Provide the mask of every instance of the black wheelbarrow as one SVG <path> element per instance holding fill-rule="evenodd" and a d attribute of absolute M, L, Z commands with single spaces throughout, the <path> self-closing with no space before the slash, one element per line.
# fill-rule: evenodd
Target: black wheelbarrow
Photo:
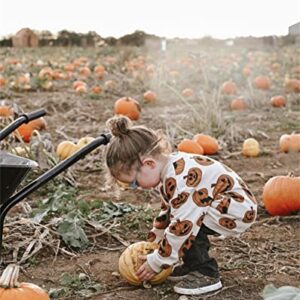
<path fill-rule="evenodd" d="M 15 193 L 17 188 L 30 170 L 38 165 L 35 161 L 28 159 L 2 151 L 0 151 L 0 258 L 1 256 L 3 230 L 5 217 L 10 209 L 24 199 L 31 193 L 38 189 L 38 188 L 52 179 L 99 146 L 108 144 L 112 135 L 108 133 L 106 134 L 102 134 L 91 142 L 80 149 L 68 158 L 62 161 L 52 168 L 47 171 Z M 47 112 L 43 109 L 41 109 L 31 113 L 21 115 L 1 131 L 0 132 L 0 141 L 2 140 L 24 123 L 27 123 L 32 120 L 44 116 Z"/>

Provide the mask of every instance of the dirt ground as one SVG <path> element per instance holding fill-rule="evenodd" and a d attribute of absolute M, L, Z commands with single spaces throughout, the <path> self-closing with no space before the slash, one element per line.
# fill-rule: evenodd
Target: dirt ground
<path fill-rule="evenodd" d="M 242 177 L 256 196 L 259 206 L 257 221 L 250 229 L 238 238 L 229 238 L 224 240 L 212 239 L 211 255 L 215 257 L 219 263 L 223 289 L 212 294 L 201 297 L 188 297 L 188 299 L 262 299 L 261 293 L 266 285 L 271 283 L 278 287 L 285 285 L 299 286 L 300 278 L 299 266 L 300 240 L 299 214 L 281 217 L 271 216 L 266 212 L 262 200 L 262 192 L 264 185 L 269 178 L 293 172 L 295 176 L 300 176 L 300 160 L 299 153 L 280 153 L 278 143 L 282 134 L 300 131 L 299 94 L 287 93 L 288 105 L 282 108 L 271 107 L 268 100 L 275 94 L 285 92 L 282 86 L 283 78 L 295 64 L 280 55 L 282 49 L 246 50 L 256 54 L 261 52 L 274 57 L 269 64 L 277 62 L 282 66 L 279 72 L 267 70 L 275 83 L 269 91 L 252 91 L 247 88 L 247 82 L 242 87 L 240 93 L 246 96 L 250 104 L 246 110 L 241 112 L 230 111 L 228 107 L 230 96 L 219 96 L 219 110 L 223 116 L 218 118 L 219 125 L 211 134 L 215 134 L 221 146 L 220 151 L 212 157 L 228 165 Z M 74 140 L 86 135 L 97 136 L 105 131 L 105 122 L 113 113 L 114 101 L 122 96 L 131 96 L 141 102 L 142 110 L 141 119 L 136 123 L 146 125 L 155 129 L 163 129 L 169 137 L 174 151 L 178 142 L 183 138 L 189 138 L 200 131 L 193 118 L 194 114 L 187 102 L 196 107 L 200 97 L 195 97 L 187 100 L 180 96 L 181 88 L 190 87 L 196 91 L 202 89 L 203 79 L 198 65 L 195 69 L 189 69 L 182 81 L 172 81 L 164 86 L 137 79 L 129 82 L 126 74 L 121 75 L 114 69 L 110 70 L 111 78 L 117 80 L 118 88 L 113 92 L 104 92 L 98 100 L 84 95 L 75 94 L 70 83 L 65 83 L 50 91 L 38 90 L 23 92 L 4 89 L 1 93 L 1 99 L 18 105 L 26 112 L 42 107 L 47 110 L 46 122 L 54 145 L 67 138 Z M 79 252 L 60 244 L 54 253 L 49 246 L 36 254 L 33 259 L 22 264 L 21 280 L 32 282 L 48 290 L 61 288 L 62 284 L 60 276 L 63 272 L 75 276 L 83 273 L 90 282 L 98 285 L 98 292 L 91 288 L 92 294 L 83 296 L 75 292 L 84 284 L 74 283 L 69 294 L 59 295 L 52 299 L 68 300 L 89 299 L 95 300 L 106 299 L 120 299 L 171 300 L 180 298 L 172 290 L 172 283 L 168 282 L 148 289 L 130 286 L 118 274 L 118 259 L 126 244 L 144 239 L 152 223 L 144 219 L 137 228 L 131 230 L 119 224 L 118 236 L 108 232 L 95 239 L 91 246 Z M 70 168 L 77 184 L 78 191 L 76 198 L 90 202 L 95 198 L 118 203 L 125 202 L 146 208 L 159 209 L 159 200 L 153 193 L 137 190 L 125 190 L 117 194 L 105 184 L 105 175 L 103 169 L 103 154 L 100 150 L 97 155 L 89 155 Z M 262 154 L 252 159 L 240 154 L 243 139 L 253 137 L 259 141 Z M 142 94 L 146 89 L 160 88 L 157 102 L 153 104 L 143 104 Z M 16 259 L 13 254 L 14 245 L 10 245 L 4 252 L 1 267 L 1 272 L 6 264 Z M 6 222 L 10 223 L 14 220 L 28 218 L 27 212 L 21 209 L 9 214 Z M 30 52 L 10 52 L 0 49 L 3 62 L 8 56 L 19 57 L 31 55 Z M 208 77 L 210 83 L 205 83 L 204 92 L 214 101 L 213 93 L 205 90 L 224 79 L 224 73 L 217 81 Z M 43 199 L 37 190 L 27 201 L 31 205 Z M 235 63 L 242 64 L 236 57 L 242 50 L 234 49 L 229 55 Z M 206 55 L 208 60 L 213 60 L 208 49 L 199 49 L 199 53 Z M 38 53 L 36 58 L 55 60 L 49 54 Z M 284 54 L 289 57 L 297 53 L 295 49 L 285 49 Z M 205 118 L 199 109 L 199 123 Z M 102 59 L 105 55 L 98 50 Z M 185 51 L 183 57 L 190 56 Z M 5 234 L 4 243 L 9 238 Z M 22 233 L 22 224 L 18 230 Z M 155 56 L 150 59 L 155 62 Z"/>

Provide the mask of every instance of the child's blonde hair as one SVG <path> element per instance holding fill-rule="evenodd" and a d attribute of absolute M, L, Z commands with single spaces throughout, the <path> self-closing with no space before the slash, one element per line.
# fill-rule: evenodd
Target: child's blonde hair
<path fill-rule="evenodd" d="M 144 126 L 133 126 L 129 118 L 124 116 L 110 118 L 106 123 L 106 125 L 110 130 L 113 136 L 107 148 L 106 155 L 106 163 L 112 176 L 115 177 L 121 172 L 126 172 L 130 170 L 136 164 L 138 168 L 142 164 L 141 157 L 145 155 L 149 155 L 154 156 L 162 153 L 166 151 L 161 145 L 162 138 L 161 133 L 158 133 Z"/>

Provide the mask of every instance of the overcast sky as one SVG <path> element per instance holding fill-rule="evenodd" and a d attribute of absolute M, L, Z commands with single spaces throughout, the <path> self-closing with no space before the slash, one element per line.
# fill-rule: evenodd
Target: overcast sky
<path fill-rule="evenodd" d="M 13 34 L 23 27 L 28 27 L 35 30 L 48 30 L 54 33 L 64 29 L 77 32 L 85 33 L 89 31 L 95 31 L 102 37 L 114 36 L 119 37 L 137 30 L 142 30 L 150 34 L 168 37 L 184 37 L 197 38 L 209 35 L 218 38 L 225 38 L 243 36 L 287 35 L 289 26 L 300 21 L 300 0 L 148 0 L 86 0 L 82 1 L 70 0 L 0 0 L 0 37 Z"/>

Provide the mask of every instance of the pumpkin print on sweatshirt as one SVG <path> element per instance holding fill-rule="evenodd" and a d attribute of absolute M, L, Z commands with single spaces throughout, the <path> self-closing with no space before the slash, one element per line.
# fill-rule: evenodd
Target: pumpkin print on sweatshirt
<path fill-rule="evenodd" d="M 235 228 L 236 228 L 237 224 L 236 226 L 236 223 L 234 219 L 231 219 L 227 217 L 224 217 L 219 219 L 219 224 L 224 227 L 231 230 Z"/>
<path fill-rule="evenodd" d="M 231 176 L 223 174 L 224 175 L 219 176 L 216 183 L 214 183 L 210 186 L 215 189 L 213 189 L 213 196 L 214 198 L 219 194 L 232 189 L 234 184 L 234 180 Z"/>
<path fill-rule="evenodd" d="M 190 158 L 194 159 L 198 164 L 199 164 L 203 166 L 208 166 L 214 164 L 214 163 L 215 162 L 210 159 L 206 157 L 194 156 Z"/>
<path fill-rule="evenodd" d="M 207 213 L 203 213 L 198 219 L 196 223 L 197 225 L 197 226 L 201 227 L 203 223 L 204 218 L 206 214 Z"/>
<path fill-rule="evenodd" d="M 173 166 L 175 170 L 175 174 L 178 175 L 182 173 L 184 169 L 185 165 L 185 160 L 182 158 L 178 160 L 174 162 L 173 161 Z"/>
<path fill-rule="evenodd" d="M 192 246 L 193 241 L 195 240 L 195 236 L 191 234 L 185 241 L 182 245 L 178 252 L 178 254 L 180 258 L 184 256 L 185 252 L 185 251 L 189 250 Z"/>
<path fill-rule="evenodd" d="M 228 210 L 231 200 L 230 198 L 224 197 L 217 206 L 216 208 L 221 214 L 225 214 L 229 211 Z"/>
<path fill-rule="evenodd" d="M 255 204 L 257 203 L 257 202 L 254 195 L 253 194 L 249 189 L 245 182 L 243 180 L 239 179 L 238 180 L 238 181 L 240 185 L 251 201 Z"/>
<path fill-rule="evenodd" d="M 169 200 L 165 192 L 164 191 L 163 185 L 161 185 L 160 188 L 160 193 L 163 199 L 167 202 L 169 201 Z"/>
<path fill-rule="evenodd" d="M 255 219 L 256 214 L 254 209 L 253 208 L 252 206 L 251 209 L 251 210 L 246 211 L 246 212 L 243 218 L 243 222 L 246 223 L 252 223 Z"/>
<path fill-rule="evenodd" d="M 154 232 L 150 231 L 147 236 L 147 241 L 152 242 L 154 242 L 156 238 L 156 234 Z"/>
<path fill-rule="evenodd" d="M 172 249 L 172 248 L 167 239 L 165 235 L 164 237 L 159 244 L 159 248 L 158 253 L 163 257 L 169 257 L 171 255 Z"/>
<path fill-rule="evenodd" d="M 160 207 L 162 211 L 164 211 L 168 210 L 169 207 L 166 205 L 165 201 L 161 198 L 160 197 L 161 205 Z"/>
<path fill-rule="evenodd" d="M 172 200 L 171 199 L 171 204 L 174 209 L 177 209 L 183 205 L 187 200 L 189 196 L 189 193 L 187 192 L 183 192 L 179 194 L 178 195 L 178 196 Z"/>
<path fill-rule="evenodd" d="M 170 220 L 170 210 L 167 211 L 167 212 L 158 216 L 154 219 L 153 226 L 158 229 L 165 229 L 169 226 Z"/>
<path fill-rule="evenodd" d="M 236 201 L 241 203 L 244 202 L 244 198 L 245 200 L 244 196 L 243 196 L 240 194 L 236 192 L 231 191 L 229 192 L 224 192 L 223 194 L 235 200 Z"/>
<path fill-rule="evenodd" d="M 208 195 L 208 190 L 205 188 L 201 188 L 203 189 L 197 190 L 193 193 L 192 198 L 194 202 L 197 206 L 202 207 L 209 206 L 214 199 Z"/>
<path fill-rule="evenodd" d="M 197 168 L 191 168 L 190 170 L 189 168 L 188 174 L 182 178 L 186 179 L 186 185 L 189 187 L 197 187 L 200 182 L 202 178 L 202 173 L 201 169 Z"/>
<path fill-rule="evenodd" d="M 173 234 L 177 236 L 183 236 L 189 234 L 192 229 L 193 225 L 193 224 L 191 221 L 187 220 L 182 221 L 178 220 L 173 224 L 169 226 L 169 231 Z"/>
<path fill-rule="evenodd" d="M 168 200 L 166 201 L 168 201 L 173 197 L 176 190 L 177 185 L 176 180 L 175 178 L 169 177 L 171 178 L 167 178 L 165 182 L 165 194 Z"/>

